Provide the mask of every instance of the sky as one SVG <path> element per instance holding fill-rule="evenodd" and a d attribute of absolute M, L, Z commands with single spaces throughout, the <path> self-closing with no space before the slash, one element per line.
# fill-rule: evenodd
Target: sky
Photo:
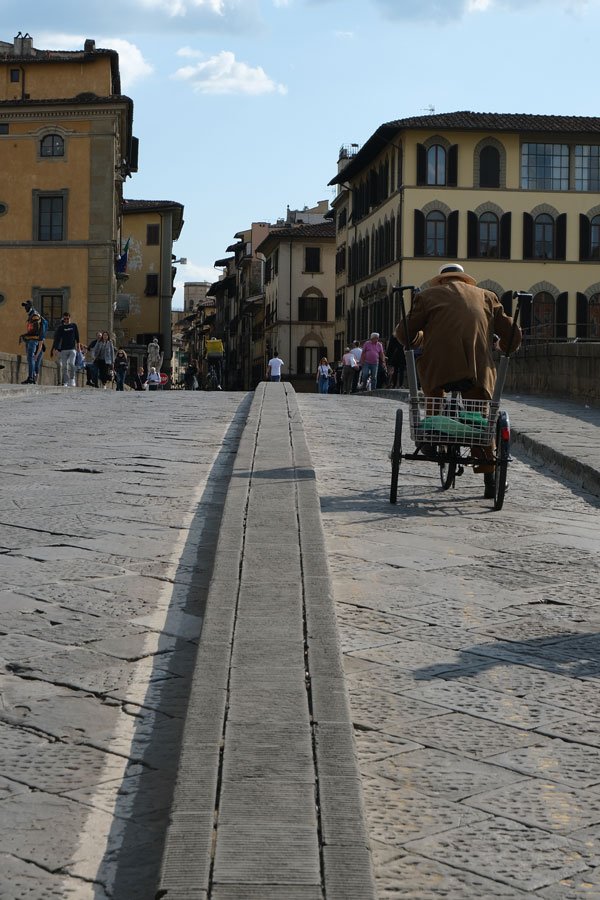
<path fill-rule="evenodd" d="M 275 222 L 290 209 L 303 209 L 335 195 L 328 183 L 336 174 L 340 146 L 364 143 L 381 124 L 400 118 L 462 110 L 485 112 L 598 116 L 597 42 L 600 31 L 600 0 L 104 0 L 82 4 L 81 0 L 0 0 L 1 40 L 11 41 L 19 31 L 30 34 L 37 49 L 82 49 L 85 38 L 95 39 L 96 46 L 118 50 L 123 92 L 134 101 L 134 133 L 140 140 L 139 171 L 125 182 L 124 194 L 127 199 L 168 200 L 183 203 L 185 225 L 173 251 L 189 263 L 178 267 L 174 308 L 182 308 L 184 281 L 217 280 L 222 271 L 212 264 L 225 257 L 236 233 L 259 221 Z"/>

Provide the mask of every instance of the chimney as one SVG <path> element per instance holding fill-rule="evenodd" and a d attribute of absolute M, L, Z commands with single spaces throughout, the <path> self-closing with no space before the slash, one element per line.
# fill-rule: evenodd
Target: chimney
<path fill-rule="evenodd" d="M 86 39 L 84 45 L 84 52 L 91 52 L 95 51 L 96 46 L 95 41 L 94 39 Z"/>
<path fill-rule="evenodd" d="M 16 56 L 34 56 L 33 45 L 33 41 L 31 37 L 27 32 L 24 36 L 20 31 L 14 38 L 13 53 Z"/>

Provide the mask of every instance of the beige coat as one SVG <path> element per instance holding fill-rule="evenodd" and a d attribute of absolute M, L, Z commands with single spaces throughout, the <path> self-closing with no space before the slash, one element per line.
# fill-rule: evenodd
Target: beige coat
<path fill-rule="evenodd" d="M 470 379 L 487 400 L 491 398 L 496 380 L 496 372 L 492 354 L 493 333 L 499 336 L 501 349 L 506 351 L 512 328 L 512 319 L 505 314 L 502 306 L 494 293 L 464 282 L 459 278 L 447 278 L 445 282 L 428 288 L 416 295 L 407 322 L 409 334 L 413 346 L 421 347 L 423 352 L 417 361 L 417 368 L 424 394 L 428 395 L 450 382 Z M 401 322 L 396 328 L 396 336 L 402 344 L 408 343 Z M 517 326 L 512 352 L 521 344 L 521 332 Z"/>

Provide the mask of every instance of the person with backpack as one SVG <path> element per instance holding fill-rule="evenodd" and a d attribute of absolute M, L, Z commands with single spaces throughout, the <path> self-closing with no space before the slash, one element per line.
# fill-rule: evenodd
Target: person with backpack
<path fill-rule="evenodd" d="M 48 323 L 34 307 L 32 299 L 28 299 L 21 304 L 27 313 L 26 332 L 19 337 L 19 343 L 24 342 L 26 347 L 26 354 L 28 369 L 28 375 L 22 384 L 35 384 L 40 370 L 44 348 L 44 339 L 47 331 Z"/>

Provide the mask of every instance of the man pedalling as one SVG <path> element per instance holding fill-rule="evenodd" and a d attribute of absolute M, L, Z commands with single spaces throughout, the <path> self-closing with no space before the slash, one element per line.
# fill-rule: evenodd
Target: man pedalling
<path fill-rule="evenodd" d="M 457 263 L 442 265 L 438 274 L 429 281 L 427 287 L 415 296 L 406 322 L 412 348 L 420 349 L 416 367 L 425 397 L 441 397 L 445 391 L 459 390 L 465 399 L 491 400 L 496 380 L 496 371 L 492 351 L 495 335 L 501 350 L 507 351 L 511 337 L 514 322 L 505 312 L 496 295 L 492 292 L 478 287 L 476 281 Z M 474 455 L 481 457 L 481 463 L 473 468 L 475 472 L 484 473 L 485 498 L 494 497 L 494 446 L 473 447 Z M 403 324 L 399 323 L 395 330 L 396 338 L 406 346 L 407 340 Z M 515 351 L 521 343 L 521 332 L 517 325 L 510 350 Z"/>

